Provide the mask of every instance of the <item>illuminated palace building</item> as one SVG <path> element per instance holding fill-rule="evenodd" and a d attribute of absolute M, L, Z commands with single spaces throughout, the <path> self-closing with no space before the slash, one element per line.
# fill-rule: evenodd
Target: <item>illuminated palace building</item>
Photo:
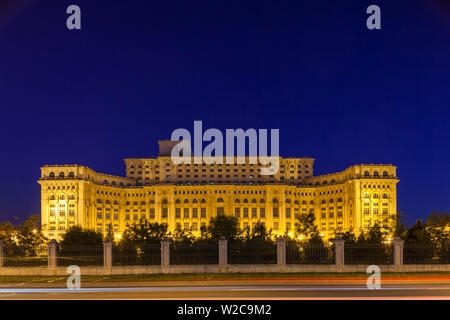
<path fill-rule="evenodd" d="M 278 172 L 273 175 L 260 175 L 258 164 L 248 164 L 248 157 L 245 164 L 187 164 L 175 165 L 170 159 L 170 141 L 160 141 L 160 152 L 158 158 L 125 159 L 126 177 L 98 173 L 85 166 L 77 165 L 47 165 L 41 168 L 41 211 L 43 232 L 49 238 L 58 239 L 69 227 L 77 225 L 98 231 L 106 235 L 110 226 L 118 239 L 129 224 L 138 223 L 142 219 L 152 222 L 167 223 L 171 232 L 178 225 L 185 229 L 189 229 L 198 234 L 201 227 L 207 225 L 211 217 L 218 215 L 236 216 L 241 228 L 252 227 L 257 221 L 261 221 L 277 235 L 294 235 L 296 218 L 300 214 L 314 213 L 316 222 L 323 237 L 328 239 L 338 233 L 353 230 L 356 234 L 377 222 L 387 231 L 393 226 L 396 216 L 396 185 L 399 181 L 396 175 L 396 167 L 392 165 L 359 164 L 350 167 L 341 172 L 318 176 L 313 175 L 313 158 L 281 158 Z"/>

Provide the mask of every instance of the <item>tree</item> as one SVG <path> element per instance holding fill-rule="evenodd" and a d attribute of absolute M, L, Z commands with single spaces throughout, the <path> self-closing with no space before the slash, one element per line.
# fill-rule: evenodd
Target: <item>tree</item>
<path fill-rule="evenodd" d="M 433 211 L 426 219 L 426 224 L 427 226 L 440 227 L 444 227 L 450 224 L 450 214 L 444 213 L 439 213 L 439 211 Z"/>
<path fill-rule="evenodd" d="M 323 240 L 321 236 L 317 226 L 315 223 L 315 217 L 313 213 L 308 214 L 302 214 L 297 217 L 298 222 L 295 223 L 296 230 L 296 234 L 301 235 L 306 243 L 313 244 L 323 244 Z"/>
<path fill-rule="evenodd" d="M 250 228 L 248 228 L 246 239 L 247 242 L 259 243 L 263 243 L 272 242 L 272 229 L 268 230 L 266 227 L 264 222 L 259 221 L 255 224 L 250 233 Z"/>
<path fill-rule="evenodd" d="M 403 220 L 403 212 L 398 212 L 396 216 L 395 217 L 395 224 L 393 232 L 394 236 L 398 237 L 402 237 L 405 233 L 407 229 L 407 222 Z"/>
<path fill-rule="evenodd" d="M 229 242 L 237 240 L 240 234 L 238 219 L 234 217 L 224 216 L 218 216 L 211 218 L 210 223 L 208 228 L 208 232 L 211 240 L 218 241 L 221 237 L 225 237 Z"/>
<path fill-rule="evenodd" d="M 371 227 L 370 227 L 366 237 L 365 239 L 365 243 L 370 244 L 382 244 L 384 239 L 384 235 L 382 231 L 381 230 L 381 226 L 377 223 L 376 223 Z"/>
<path fill-rule="evenodd" d="M 186 231 L 187 230 L 182 229 L 180 224 L 177 224 L 174 233 L 172 237 L 172 241 L 177 244 L 191 244 L 196 240 L 195 237 L 190 230 Z"/>
<path fill-rule="evenodd" d="M 94 230 L 84 229 L 80 226 L 72 226 L 62 235 L 62 239 L 61 243 L 63 247 L 66 246 L 81 246 L 98 245 L 102 245 L 103 241 L 103 238 L 101 233 L 93 231 Z"/>
<path fill-rule="evenodd" d="M 168 225 L 164 223 L 160 224 L 158 222 L 152 223 L 142 220 L 141 219 L 140 223 L 131 225 L 127 227 L 123 234 L 122 240 L 121 242 L 125 244 L 140 244 L 138 245 L 147 244 L 159 244 L 161 240 L 165 239 L 168 235 Z"/>

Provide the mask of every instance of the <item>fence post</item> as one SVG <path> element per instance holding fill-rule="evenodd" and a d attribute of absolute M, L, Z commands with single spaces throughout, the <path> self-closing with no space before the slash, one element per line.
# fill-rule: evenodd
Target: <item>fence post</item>
<path fill-rule="evenodd" d="M 111 240 L 107 240 L 103 242 L 103 266 L 106 268 L 112 268 L 113 262 L 113 249 L 112 251 L 113 246 L 113 242 Z"/>
<path fill-rule="evenodd" d="M 219 266 L 222 267 L 227 267 L 227 240 L 222 236 L 219 241 Z"/>
<path fill-rule="evenodd" d="M 167 238 L 161 241 L 161 263 L 162 271 L 163 273 L 167 273 L 169 269 L 170 259 L 170 243 L 168 239 Z"/>
<path fill-rule="evenodd" d="M 0 268 L 4 266 L 4 249 L 5 245 L 3 241 L 0 241 Z"/>
<path fill-rule="evenodd" d="M 396 269 L 398 271 L 397 269 L 401 269 L 401 268 L 403 264 L 403 244 L 404 244 L 403 240 L 400 239 L 400 237 L 394 237 L 393 243 L 394 249 L 394 265 Z"/>
<path fill-rule="evenodd" d="M 280 237 L 278 237 L 277 240 L 277 267 L 278 271 L 282 271 L 286 266 L 286 241 L 284 238 Z"/>
<path fill-rule="evenodd" d="M 49 268 L 53 268 L 57 267 L 57 259 L 58 249 L 57 251 L 58 244 L 56 240 L 54 239 L 53 239 L 47 244 L 48 250 L 48 266 Z"/>
<path fill-rule="evenodd" d="M 345 240 L 344 240 L 339 237 L 338 237 L 334 240 L 335 248 L 335 263 L 337 267 L 338 271 L 342 271 L 345 264 L 345 258 L 344 254 L 345 248 Z"/>

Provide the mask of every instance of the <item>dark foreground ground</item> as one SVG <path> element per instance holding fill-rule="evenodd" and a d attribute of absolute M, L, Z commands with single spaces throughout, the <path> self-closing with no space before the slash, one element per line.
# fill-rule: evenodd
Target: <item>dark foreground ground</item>
<path fill-rule="evenodd" d="M 66 284 L 67 277 L 36 278 L 16 277 L 12 279 L 3 278 L 0 285 L 0 299 L 150 299 L 179 299 L 183 300 L 202 299 L 313 299 L 377 299 L 450 299 L 450 276 L 445 274 L 392 274 L 381 277 L 381 289 L 368 289 L 366 283 L 368 275 L 356 274 L 351 275 L 331 274 L 310 277 L 304 274 L 300 276 L 292 275 L 263 276 L 259 275 L 243 275 L 230 277 L 226 275 L 205 278 L 185 276 L 165 277 L 90 277 L 81 277 L 81 288 L 74 290 L 67 289 Z"/>

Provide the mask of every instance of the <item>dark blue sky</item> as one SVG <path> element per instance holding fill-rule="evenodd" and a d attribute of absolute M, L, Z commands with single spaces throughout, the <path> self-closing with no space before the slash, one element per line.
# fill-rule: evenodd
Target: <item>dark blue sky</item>
<path fill-rule="evenodd" d="M 338 172 L 356 163 L 391 163 L 398 166 L 398 210 L 403 211 L 410 224 L 434 210 L 450 212 L 450 98 L 450 4 L 444 0 L 348 1 L 263 1 L 205 1 L 91 0 L 25 1 L 23 6 L 11 5 L 12 0 L 4 0 L 0 5 L 0 140 L 1 146 L 0 221 L 40 212 L 39 167 L 46 164 L 82 164 L 101 172 L 124 175 L 123 158 L 157 156 L 157 139 L 169 138 L 173 129 L 182 127 L 192 130 L 193 120 L 202 120 L 205 128 L 280 128 L 280 154 L 286 156 L 308 156 L 316 158 L 315 174 Z M 66 30 L 66 7 L 71 4 L 80 5 L 82 12 L 82 31 Z M 372 4 L 380 5 L 382 15 L 382 30 L 371 31 L 366 28 L 366 8 Z"/>

